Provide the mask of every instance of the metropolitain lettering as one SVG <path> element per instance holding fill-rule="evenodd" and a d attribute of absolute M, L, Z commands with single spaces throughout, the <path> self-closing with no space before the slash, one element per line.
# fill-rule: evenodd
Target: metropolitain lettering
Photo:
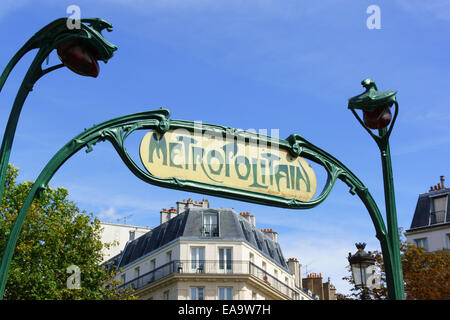
<path fill-rule="evenodd" d="M 141 143 L 141 160 L 149 172 L 158 177 L 167 178 L 173 177 L 196 181 L 222 185 L 233 188 L 242 188 L 259 192 L 284 196 L 294 196 L 303 200 L 312 198 L 316 187 L 315 175 L 308 163 L 299 157 L 292 157 L 287 150 L 272 149 L 264 145 L 251 144 L 235 139 L 229 139 L 223 140 L 215 138 L 193 135 L 188 132 L 183 134 L 172 132 L 161 134 L 153 131 L 146 134 Z"/>

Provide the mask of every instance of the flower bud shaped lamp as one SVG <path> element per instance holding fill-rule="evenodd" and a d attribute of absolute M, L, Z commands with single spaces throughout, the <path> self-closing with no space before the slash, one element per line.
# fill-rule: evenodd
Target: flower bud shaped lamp
<path fill-rule="evenodd" d="M 99 73 L 99 66 L 97 60 L 97 56 L 96 52 L 92 49 L 86 41 L 76 40 L 71 40 L 61 44 L 57 49 L 58 56 L 63 64 L 67 67 L 74 72 L 83 76 L 90 76 L 96 78 Z"/>
<path fill-rule="evenodd" d="M 36 82 L 42 77 L 50 72 L 66 66 L 75 73 L 85 76 L 97 77 L 99 73 L 98 59 L 106 63 L 112 56 L 117 47 L 106 40 L 102 34 L 102 30 L 112 31 L 112 25 L 105 20 L 97 18 L 81 19 L 79 29 L 68 29 L 68 18 L 60 18 L 50 23 L 34 34 L 19 50 L 9 62 L 0 76 L 0 92 L 12 70 L 22 57 L 34 49 L 38 50 L 26 74 L 15 98 L 0 149 L 0 205 L 2 196 L 6 174 L 6 170 L 20 113 L 27 97 Z M 43 63 L 55 48 L 62 63 L 43 69 Z"/>
<path fill-rule="evenodd" d="M 112 25 L 106 21 L 98 18 L 80 20 L 79 28 L 72 29 L 68 28 L 68 18 L 60 18 L 48 24 L 32 36 L 13 57 L 9 62 L 0 76 L 0 92 L 12 70 L 24 55 L 35 49 L 39 49 L 28 69 L 16 95 L 2 140 L 0 150 L 0 206 L 6 177 L 6 171 L 19 118 L 22 108 L 29 93 L 40 78 L 49 73 L 65 66 L 74 72 L 84 76 L 97 77 L 99 73 L 98 59 L 106 63 L 112 56 L 117 47 L 107 41 L 101 33 L 104 28 L 112 32 Z M 16 218 L 3 254 L 0 266 L 0 301 L 3 297 L 9 268 L 11 260 L 26 213 Z M 62 63 L 43 69 L 43 63 L 55 48 Z"/>
<path fill-rule="evenodd" d="M 370 129 L 381 129 L 388 126 L 392 119 L 392 115 L 390 109 L 395 102 L 396 104 L 396 96 L 397 91 L 391 91 L 379 92 L 374 81 L 368 78 L 362 81 L 361 83 L 366 90 L 365 92 L 349 99 L 348 108 L 352 110 L 357 118 L 361 119 L 359 117 L 354 110 L 357 109 L 361 109 L 363 113 L 363 125 Z"/>
<path fill-rule="evenodd" d="M 392 166 L 389 142 L 389 138 L 398 114 L 398 103 L 396 97 L 397 91 L 378 91 L 375 83 L 372 79 L 368 78 L 361 82 L 362 86 L 367 90 L 364 93 L 350 98 L 348 102 L 348 107 L 359 122 L 376 142 L 380 152 L 382 163 L 383 179 L 388 232 L 387 236 L 390 248 L 389 257 L 384 257 L 390 260 L 390 270 L 386 270 L 386 275 L 388 286 L 388 291 L 394 294 L 391 298 L 400 299 L 404 299 L 404 287 L 400 254 L 398 229 L 395 200 L 394 183 Z M 356 111 L 358 109 L 362 110 L 363 114 L 363 121 Z M 395 114 L 392 116 L 390 109 L 395 104 Z M 371 131 L 378 129 L 378 136 Z"/>

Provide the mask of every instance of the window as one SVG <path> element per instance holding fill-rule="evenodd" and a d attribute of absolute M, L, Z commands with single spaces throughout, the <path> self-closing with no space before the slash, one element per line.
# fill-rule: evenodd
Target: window
<path fill-rule="evenodd" d="M 193 300 L 204 300 L 204 288 L 200 287 L 191 287 L 190 290 L 190 299 Z"/>
<path fill-rule="evenodd" d="M 450 234 L 447 234 L 446 237 L 446 242 L 447 250 L 450 250 Z"/>
<path fill-rule="evenodd" d="M 416 246 L 425 248 L 427 251 L 428 247 L 428 243 L 426 238 L 421 238 L 423 239 L 415 239 Z"/>
<path fill-rule="evenodd" d="M 163 300 L 169 300 L 169 291 L 165 291 L 163 294 Z"/>
<path fill-rule="evenodd" d="M 140 267 L 136 267 L 134 271 L 134 277 L 137 278 L 140 276 Z"/>
<path fill-rule="evenodd" d="M 433 224 L 444 223 L 445 221 L 447 202 L 447 196 L 441 196 L 439 197 L 434 197 L 432 200 L 432 210 L 430 218 L 430 224 Z"/>
<path fill-rule="evenodd" d="M 217 218 L 217 214 L 207 214 L 203 216 L 203 232 L 204 236 L 215 237 L 219 236 L 218 229 Z"/>
<path fill-rule="evenodd" d="M 263 261 L 262 264 L 262 268 L 265 272 L 267 268 L 266 262 Z"/>
<path fill-rule="evenodd" d="M 221 272 L 230 273 L 232 272 L 232 248 L 219 248 L 219 268 Z"/>
<path fill-rule="evenodd" d="M 203 267 L 204 269 L 204 247 L 192 247 L 191 250 L 191 269 L 196 272 L 200 273 L 204 273 Z"/>
<path fill-rule="evenodd" d="M 254 263 L 254 254 L 253 253 L 249 253 L 249 258 L 250 262 Z"/>
<path fill-rule="evenodd" d="M 218 299 L 221 300 L 232 300 L 232 288 L 230 287 L 219 287 L 218 290 Z"/>
<path fill-rule="evenodd" d="M 172 251 L 170 251 L 166 253 L 166 262 L 168 263 L 172 261 Z"/>
<path fill-rule="evenodd" d="M 129 240 L 131 241 L 135 239 L 135 230 L 130 230 L 129 233 Z"/>
<path fill-rule="evenodd" d="M 278 270 L 274 269 L 274 277 L 278 279 Z"/>
<path fill-rule="evenodd" d="M 154 270 L 156 267 L 156 259 L 152 259 L 150 262 L 150 270 Z"/>
<path fill-rule="evenodd" d="M 122 274 L 121 277 L 121 283 L 124 284 L 126 283 L 126 274 Z"/>

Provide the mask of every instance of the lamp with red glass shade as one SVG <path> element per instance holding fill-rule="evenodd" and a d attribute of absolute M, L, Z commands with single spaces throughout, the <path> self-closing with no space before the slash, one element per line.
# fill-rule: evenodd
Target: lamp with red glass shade
<path fill-rule="evenodd" d="M 98 59 L 106 63 L 112 56 L 117 47 L 107 41 L 101 33 L 104 28 L 112 32 L 112 25 L 103 19 L 81 19 L 79 29 L 68 29 L 68 18 L 60 18 L 45 26 L 30 38 L 11 59 L 0 76 L 0 92 L 12 70 L 22 57 L 34 49 L 38 50 L 28 70 L 16 95 L 3 137 L 0 152 L 0 205 L 5 184 L 6 172 L 16 129 L 21 111 L 27 97 L 36 82 L 46 74 L 65 66 L 76 73 L 85 76 L 97 77 L 99 73 Z M 9 267 L 22 224 L 16 222 L 24 219 L 17 217 L 5 248 L 0 265 L 0 300 L 3 298 Z M 43 63 L 55 48 L 62 63 L 43 69 Z"/>
<path fill-rule="evenodd" d="M 374 81 L 368 77 L 361 82 L 366 91 L 349 99 L 348 107 L 359 122 L 376 142 L 381 154 L 385 200 L 386 214 L 388 230 L 387 238 L 392 250 L 392 256 L 388 258 L 392 260 L 392 273 L 386 273 L 386 277 L 389 278 L 387 282 L 392 284 L 395 289 L 398 299 L 404 299 L 404 288 L 399 245 L 399 239 L 395 199 L 391 157 L 389 143 L 389 138 L 398 114 L 398 103 L 396 97 L 397 91 L 389 91 L 379 92 Z M 361 120 L 356 110 L 361 109 L 363 113 L 363 120 Z M 390 109 L 395 104 L 395 112 L 393 117 Z M 371 131 L 378 128 L 378 136 Z"/>
<path fill-rule="evenodd" d="M 349 99 L 348 107 L 357 116 L 354 110 L 359 108 L 363 113 L 363 124 L 371 129 L 381 129 L 388 126 L 392 119 L 392 115 L 390 109 L 395 102 L 396 104 L 396 96 L 397 91 L 391 91 L 379 92 L 374 81 L 368 77 L 360 83 L 366 88 L 365 92 Z"/>
<path fill-rule="evenodd" d="M 57 49 L 57 53 L 59 58 L 64 65 L 74 72 L 83 76 L 90 76 L 96 78 L 99 73 L 99 65 L 97 61 L 97 54 L 93 48 L 85 41 L 77 39 L 67 41 L 59 45 Z"/>

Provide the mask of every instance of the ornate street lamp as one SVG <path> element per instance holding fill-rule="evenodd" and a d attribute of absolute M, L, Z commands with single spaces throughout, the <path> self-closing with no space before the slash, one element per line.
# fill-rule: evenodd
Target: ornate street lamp
<path fill-rule="evenodd" d="M 112 32 L 112 25 L 107 21 L 100 19 L 81 19 L 80 29 L 68 29 L 66 17 L 54 21 L 40 30 L 24 44 L 7 65 L 0 78 L 0 92 L 3 87 L 9 75 L 14 67 L 26 53 L 35 49 L 39 49 L 24 78 L 15 99 L 7 124 L 0 151 L 0 205 L 1 202 L 8 164 L 15 133 L 21 110 L 29 93 L 38 79 L 46 74 L 61 67 L 66 66 L 75 73 L 86 76 L 97 77 L 99 72 L 98 59 L 106 63 L 112 56 L 117 47 L 107 41 L 100 32 L 104 29 Z M 62 63 L 42 70 L 42 64 L 55 48 Z"/>
<path fill-rule="evenodd" d="M 397 91 L 378 92 L 375 82 L 371 79 L 367 78 L 360 83 L 367 89 L 364 93 L 349 99 L 349 107 L 360 122 L 366 127 L 370 129 L 381 129 L 387 127 L 391 121 L 392 117 L 390 109 L 395 102 L 396 104 L 396 96 Z M 362 123 L 359 117 L 355 111 L 355 109 L 361 109 L 363 112 L 363 116 L 364 122 Z"/>
<path fill-rule="evenodd" d="M 388 233 L 383 239 L 380 239 L 383 250 L 383 256 L 385 264 L 386 279 L 389 297 L 392 299 L 400 300 L 404 299 L 404 288 L 399 245 L 399 236 L 396 212 L 395 198 L 391 158 L 389 144 L 389 138 L 398 114 L 398 103 L 396 97 L 397 91 L 389 91 L 379 92 L 374 81 L 368 78 L 360 82 L 366 90 L 365 92 L 349 99 L 348 107 L 359 122 L 371 136 L 375 141 L 380 151 L 382 162 L 384 189 L 386 213 Z M 356 110 L 360 109 L 363 113 L 363 119 L 362 121 Z M 395 110 L 393 118 L 390 109 L 395 104 Z M 378 128 L 378 136 L 371 131 Z"/>
<path fill-rule="evenodd" d="M 0 77 L 0 92 L 3 87 L 11 71 L 24 55 L 34 49 L 38 50 L 25 76 L 14 101 L 4 134 L 0 150 L 0 204 L 5 183 L 7 167 L 19 117 L 26 98 L 36 82 L 47 73 L 65 66 L 76 73 L 85 76 L 97 77 L 99 73 L 98 59 L 106 63 L 112 56 L 117 47 L 107 41 L 101 33 L 104 28 L 112 32 L 112 25 L 103 19 L 81 19 L 79 28 L 69 29 L 67 25 L 68 18 L 60 18 L 47 25 L 30 38 L 24 45 L 13 57 L 5 68 Z M 18 215 L 15 221 L 2 257 L 0 268 L 0 301 L 3 297 L 9 267 L 25 215 Z M 42 65 L 49 55 L 55 48 L 62 63 L 43 69 Z"/>
<path fill-rule="evenodd" d="M 375 258 L 370 251 L 368 253 L 364 251 L 366 244 L 364 243 L 355 243 L 358 251 L 353 255 L 349 252 L 348 260 L 350 264 L 352 272 L 353 279 L 355 283 L 355 287 L 358 289 L 362 289 L 362 299 L 367 301 L 367 289 L 372 285 L 368 283 L 374 267 L 375 263 Z"/>
<path fill-rule="evenodd" d="M 27 41 L 24 45 L 13 57 L 5 68 L 0 77 L 0 92 L 3 87 L 11 71 L 24 55 L 35 49 L 39 49 L 27 72 L 15 98 L 2 141 L 0 152 L 0 205 L 2 196 L 11 149 L 20 113 L 26 98 L 36 82 L 47 73 L 65 66 L 76 73 L 85 76 L 97 77 L 99 72 L 98 59 L 106 63 L 112 56 L 117 47 L 107 41 L 101 33 L 104 28 L 112 32 L 112 25 L 106 21 L 98 18 L 90 19 L 81 19 L 80 28 L 70 30 L 67 26 L 68 18 L 61 18 L 52 22 L 43 28 Z M 42 64 L 55 48 L 62 63 L 42 70 Z"/>

